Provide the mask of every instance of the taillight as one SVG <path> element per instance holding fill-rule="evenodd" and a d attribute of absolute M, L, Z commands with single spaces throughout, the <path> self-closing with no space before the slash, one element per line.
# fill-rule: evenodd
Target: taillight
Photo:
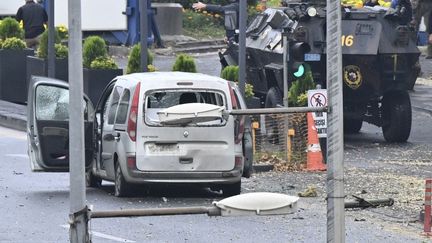
<path fill-rule="evenodd" d="M 138 108 L 140 89 L 140 83 L 138 83 L 135 89 L 135 91 L 133 97 L 129 115 L 128 120 L 127 132 L 129 136 L 132 141 L 136 141 L 136 136 L 138 112 Z"/>
<path fill-rule="evenodd" d="M 238 106 L 237 101 L 233 90 L 233 86 L 232 88 L 229 82 L 228 85 L 230 93 L 231 101 L 232 105 L 232 109 L 238 109 Z"/>
<path fill-rule="evenodd" d="M 130 169 L 136 169 L 136 157 L 134 156 L 129 156 L 131 157 L 127 157 L 127 167 Z"/>
<path fill-rule="evenodd" d="M 241 117 L 236 117 L 235 122 L 234 134 L 235 136 L 235 143 L 238 144 L 242 141 L 244 130 L 245 117 L 243 116 L 239 116 Z M 232 106 L 233 109 L 239 109 L 239 108 L 236 96 L 234 92 L 233 87 L 232 88 L 229 82 L 228 84 L 231 98 Z"/>
<path fill-rule="evenodd" d="M 235 159 L 235 166 L 236 168 L 243 167 L 243 157 L 240 157 L 236 156 Z"/>

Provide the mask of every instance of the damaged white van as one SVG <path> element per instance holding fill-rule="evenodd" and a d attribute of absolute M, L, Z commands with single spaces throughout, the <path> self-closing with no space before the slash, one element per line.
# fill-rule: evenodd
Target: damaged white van
<path fill-rule="evenodd" d="M 94 109 L 90 101 L 84 97 L 85 113 L 85 129 L 87 180 L 89 186 L 99 186 L 102 180 L 115 181 L 115 196 L 127 196 L 131 191 L 133 185 L 157 183 L 201 184 L 222 191 L 227 196 L 239 194 L 241 190 L 241 176 L 249 177 L 252 170 L 252 144 L 249 126 L 244 117 L 236 117 L 229 115 L 229 110 L 245 108 L 245 104 L 234 84 L 220 78 L 202 74 L 175 72 L 152 72 L 131 74 L 117 77 L 106 87 Z M 64 82 L 43 77 L 33 77 L 28 99 L 28 130 L 29 152 L 33 171 L 69 171 L 68 135 L 68 85 Z"/>

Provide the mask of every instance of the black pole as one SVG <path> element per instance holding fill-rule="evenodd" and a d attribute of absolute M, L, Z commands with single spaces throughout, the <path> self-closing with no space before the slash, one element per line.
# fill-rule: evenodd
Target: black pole
<path fill-rule="evenodd" d="M 239 54 L 238 58 L 239 66 L 239 88 L 241 93 L 243 97 L 245 96 L 246 66 L 246 33 L 247 11 L 247 1 L 239 1 Z"/>
<path fill-rule="evenodd" d="M 148 13 L 148 9 L 147 5 L 149 0 L 140 0 L 139 4 L 140 20 L 140 35 L 141 55 L 141 69 L 144 73 L 148 71 L 147 64 L 148 66 L 147 59 L 147 47 L 148 27 L 148 16 L 147 18 Z"/>
<path fill-rule="evenodd" d="M 48 63 L 48 77 L 55 78 L 55 60 L 56 56 L 55 51 L 55 39 L 54 12 L 54 0 L 48 0 L 48 51 L 47 55 Z"/>

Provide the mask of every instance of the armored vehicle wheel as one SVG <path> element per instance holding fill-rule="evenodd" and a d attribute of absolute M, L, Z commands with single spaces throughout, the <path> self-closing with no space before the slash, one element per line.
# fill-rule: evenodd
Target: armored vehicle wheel
<path fill-rule="evenodd" d="M 265 118 L 265 125 L 266 129 L 267 137 L 270 143 L 274 144 L 278 144 L 279 140 L 279 132 L 277 120 L 273 115 L 267 115 Z M 265 101 L 265 108 L 274 108 L 278 106 L 278 105 L 282 105 L 282 98 L 281 93 L 279 89 L 275 87 L 271 87 L 267 93 Z"/>
<path fill-rule="evenodd" d="M 344 119 L 344 132 L 348 134 L 352 134 L 357 133 L 360 131 L 362 126 L 363 120 L 359 119 Z"/>
<path fill-rule="evenodd" d="M 382 129 L 385 140 L 389 142 L 406 142 L 410 135 L 412 118 L 411 104 L 409 95 L 407 91 L 401 91 L 399 92 L 394 92 L 386 94 L 383 99 L 382 104 L 383 124 Z"/>

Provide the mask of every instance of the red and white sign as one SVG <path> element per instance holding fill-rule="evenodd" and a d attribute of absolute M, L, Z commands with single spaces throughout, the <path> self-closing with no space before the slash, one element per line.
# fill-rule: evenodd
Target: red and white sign
<path fill-rule="evenodd" d="M 309 90 L 308 93 L 308 107 L 322 107 L 327 106 L 328 101 L 327 97 L 327 93 L 326 89 L 317 89 L 313 90 Z M 325 112 L 315 112 L 313 113 L 312 113 L 319 138 L 323 138 L 327 137 L 327 113 Z"/>

